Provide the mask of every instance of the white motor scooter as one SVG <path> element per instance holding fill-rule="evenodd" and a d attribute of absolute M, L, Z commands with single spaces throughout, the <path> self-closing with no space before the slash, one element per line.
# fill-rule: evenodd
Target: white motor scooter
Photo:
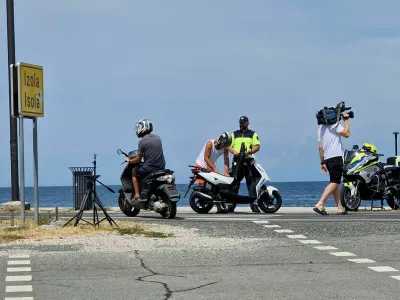
<path fill-rule="evenodd" d="M 210 172 L 204 169 L 189 165 L 194 176 L 189 177 L 190 181 L 184 197 L 186 196 L 191 187 L 197 179 L 201 179 L 205 181 L 204 186 L 197 186 L 193 187 L 193 191 L 190 196 L 189 203 L 192 209 L 198 213 L 207 213 L 213 208 L 214 204 L 219 203 L 224 206 L 228 206 L 234 207 L 238 204 L 248 204 L 256 202 L 261 210 L 266 213 L 274 213 L 280 209 L 282 202 L 282 198 L 277 188 L 266 184 L 271 181 L 263 167 L 257 162 L 257 158 L 253 155 L 245 157 L 245 144 L 242 143 L 240 152 L 237 161 L 234 161 L 233 176 L 228 177 L 214 172 Z M 247 196 L 238 194 L 240 183 L 238 179 L 242 178 L 241 174 L 244 172 L 244 168 L 250 168 L 252 176 L 251 188 L 256 188 L 256 196 Z"/>

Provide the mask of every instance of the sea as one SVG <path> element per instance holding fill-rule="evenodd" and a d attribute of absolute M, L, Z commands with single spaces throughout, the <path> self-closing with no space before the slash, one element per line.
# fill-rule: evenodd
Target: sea
<path fill-rule="evenodd" d="M 282 207 L 312 207 L 319 199 L 328 183 L 323 181 L 318 181 L 314 182 L 276 182 L 270 184 L 278 189 L 282 197 Z M 72 186 L 41 186 L 39 189 L 39 207 L 74 207 L 74 191 Z M 118 191 L 121 187 L 117 185 L 108 186 L 116 193 L 111 192 L 97 183 L 96 191 L 103 205 L 107 207 L 118 207 Z M 190 190 L 185 198 L 184 195 L 187 188 L 187 184 L 177 184 L 177 188 L 181 196 L 178 206 L 189 206 L 188 199 L 190 195 Z M 11 188 L 2 187 L 0 190 L 0 204 L 11 200 Z M 25 202 L 29 202 L 33 208 L 33 187 L 25 187 Z M 248 195 L 246 184 L 242 183 L 239 193 L 244 195 Z M 326 203 L 327 208 L 336 206 L 333 198 L 331 196 Z M 248 206 L 246 205 L 237 205 L 240 206 Z"/>

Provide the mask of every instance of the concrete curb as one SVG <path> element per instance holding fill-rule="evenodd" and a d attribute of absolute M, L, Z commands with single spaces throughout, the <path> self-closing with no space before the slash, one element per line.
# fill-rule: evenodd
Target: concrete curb
<path fill-rule="evenodd" d="M 281 207 L 275 214 L 288 214 L 297 213 L 301 214 L 306 213 L 317 214 L 313 210 L 312 206 L 308 207 Z M 192 210 L 190 206 L 183 206 L 177 208 L 177 213 L 189 213 L 198 214 Z M 237 207 L 234 212 L 248 213 L 252 213 L 250 207 Z M 108 207 L 107 212 L 113 213 L 114 212 L 119 213 L 120 211 L 119 207 Z M 332 213 L 336 213 L 338 208 L 334 207 L 326 207 L 327 212 Z M 56 209 L 53 207 L 41 207 L 40 210 L 43 211 L 53 211 Z M 63 214 L 63 210 L 71 210 L 73 207 L 58 207 L 59 212 Z M 362 210 L 370 211 L 370 206 L 360 206 L 358 211 L 364 211 Z M 389 206 L 385 206 L 385 211 L 391 211 L 391 208 Z M 216 208 L 214 207 L 210 212 L 215 212 Z M 380 211 L 382 210 L 374 208 L 373 211 Z M 87 211 L 88 214 L 91 211 Z"/>

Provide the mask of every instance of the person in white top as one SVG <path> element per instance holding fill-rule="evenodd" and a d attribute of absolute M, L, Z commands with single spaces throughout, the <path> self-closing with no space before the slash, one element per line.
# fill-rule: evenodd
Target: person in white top
<path fill-rule="evenodd" d="M 321 164 L 321 171 L 325 173 L 329 172 L 330 178 L 330 182 L 325 189 L 320 199 L 316 204 L 313 209 L 317 213 L 324 215 L 328 214 L 324 207 L 325 203 L 330 195 L 333 195 L 338 209 L 338 214 L 343 214 L 347 213 L 344 211 L 340 201 L 340 195 L 339 184 L 340 186 L 343 170 L 343 149 L 341 141 L 341 137 L 347 138 L 350 136 L 349 119 L 349 115 L 346 113 L 342 113 L 340 118 L 344 120 L 344 127 L 338 122 L 332 125 L 319 125 L 318 132 L 318 145 Z"/>
<path fill-rule="evenodd" d="M 229 132 L 223 132 L 218 139 L 211 139 L 206 142 L 197 158 L 196 162 L 196 166 L 200 167 L 213 172 L 220 173 L 218 169 L 215 165 L 215 163 L 221 155 L 224 155 L 224 176 L 229 176 L 229 152 L 228 148 L 232 142 L 232 138 Z"/>
<path fill-rule="evenodd" d="M 228 132 L 223 132 L 218 139 L 211 139 L 206 142 L 196 160 L 196 167 L 205 169 L 212 172 L 221 173 L 215 165 L 216 162 L 220 156 L 224 155 L 224 176 L 229 176 L 229 152 L 228 148 L 232 143 L 232 135 Z M 220 204 L 217 204 L 217 213 L 225 213 L 228 211 L 222 208 Z M 204 186 L 206 181 L 198 178 L 196 181 L 199 185 Z"/>

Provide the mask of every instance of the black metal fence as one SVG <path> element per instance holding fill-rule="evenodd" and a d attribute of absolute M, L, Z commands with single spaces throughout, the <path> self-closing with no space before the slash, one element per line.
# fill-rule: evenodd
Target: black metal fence
<path fill-rule="evenodd" d="M 94 167 L 71 167 L 69 168 L 72 172 L 73 176 L 73 205 L 75 210 L 79 210 L 84 197 L 84 195 L 87 189 L 87 180 L 84 175 L 93 175 Z M 91 193 L 84 209 L 88 210 L 93 208 L 93 197 Z"/>

